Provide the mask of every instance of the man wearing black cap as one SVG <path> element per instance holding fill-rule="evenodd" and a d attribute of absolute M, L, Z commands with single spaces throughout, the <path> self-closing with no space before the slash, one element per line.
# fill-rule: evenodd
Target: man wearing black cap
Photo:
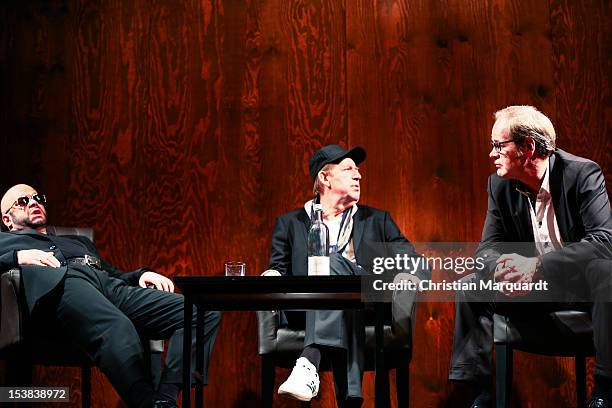
<path fill-rule="evenodd" d="M 313 201 L 318 200 L 323 207 L 323 220 L 329 229 L 331 274 L 345 275 L 370 273 L 372 262 L 372 254 L 366 254 L 367 243 L 399 242 L 403 253 L 415 254 L 414 248 L 402 234 L 387 212 L 361 205 L 357 206 L 360 196 L 360 182 L 362 177 L 358 165 L 366 158 L 366 152 L 360 146 L 347 151 L 338 145 L 328 145 L 318 150 L 309 160 L 309 170 L 314 183 L 313 191 L 315 198 L 305 203 L 304 207 L 293 211 L 279 217 L 274 228 L 269 270 L 263 273 L 299 276 L 308 276 L 307 251 L 307 235 L 311 220 Z M 363 368 L 364 328 L 358 311 L 306 311 L 304 349 L 289 377 L 279 388 L 278 392 L 303 401 L 308 401 L 318 394 L 319 381 L 317 372 L 321 358 L 321 352 L 338 357 L 331 360 L 335 372 L 339 361 L 346 363 L 347 389 L 335 391 L 346 398 L 350 405 L 361 405 L 362 398 L 361 385 Z M 295 314 L 286 313 L 289 325 L 298 318 Z"/>

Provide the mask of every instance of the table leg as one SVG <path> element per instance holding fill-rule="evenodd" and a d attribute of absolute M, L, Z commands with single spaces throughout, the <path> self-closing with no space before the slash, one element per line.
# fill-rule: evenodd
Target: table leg
<path fill-rule="evenodd" d="M 191 379 L 191 348 L 193 303 L 186 295 L 184 298 L 184 316 L 183 339 L 183 384 L 182 407 L 187 408 L 191 407 L 190 397 Z"/>
<path fill-rule="evenodd" d="M 204 315 L 203 307 L 200 305 L 197 309 L 196 336 L 196 371 L 198 374 L 196 381 L 195 402 L 196 408 L 202 408 L 204 404 L 203 403 L 203 369 L 204 371 L 203 362 L 203 336 L 205 328 Z"/>
<path fill-rule="evenodd" d="M 388 373 L 385 366 L 384 357 L 384 317 L 385 312 L 384 303 L 376 303 L 375 308 L 376 321 L 375 324 L 375 343 L 376 347 L 375 362 L 375 408 L 388 408 L 390 404 L 389 382 Z"/>

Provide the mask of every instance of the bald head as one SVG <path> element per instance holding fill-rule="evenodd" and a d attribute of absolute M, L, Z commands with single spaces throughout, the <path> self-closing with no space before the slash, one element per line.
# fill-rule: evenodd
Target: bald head
<path fill-rule="evenodd" d="M 2 198 L 0 205 L 1 210 L 2 214 L 5 214 L 13 204 L 14 204 L 18 197 L 25 196 L 30 196 L 37 193 L 35 189 L 29 185 L 23 184 L 18 184 L 8 189 Z"/>
<path fill-rule="evenodd" d="M 0 204 L 0 208 L 4 225 L 10 230 L 35 229 L 44 232 L 47 221 L 46 209 L 44 205 L 30 198 L 38 192 L 31 186 L 24 184 L 19 184 L 9 188 L 2 198 Z M 27 204 L 16 203 L 20 197 L 28 197 Z"/>

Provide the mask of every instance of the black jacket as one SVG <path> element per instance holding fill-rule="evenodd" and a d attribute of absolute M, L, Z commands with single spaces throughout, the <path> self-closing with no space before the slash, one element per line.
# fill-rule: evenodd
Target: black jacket
<path fill-rule="evenodd" d="M 592 259 L 612 259 L 612 224 L 610 204 L 605 184 L 605 179 L 599 166 L 593 161 L 570 154 L 558 148 L 550 158 L 550 191 L 560 234 L 565 246 L 561 249 L 541 256 L 543 276 L 547 278 L 564 270 L 584 270 Z M 485 276 L 491 276 L 496 266 L 495 262 L 501 253 L 517 252 L 527 256 L 536 256 L 534 245 L 519 245 L 515 243 L 533 243 L 534 239 L 529 207 L 529 199 L 519 191 L 528 190 L 523 184 L 515 180 L 503 179 L 492 173 L 488 182 L 488 209 L 478 252 L 478 256 L 486 256 L 486 268 L 484 272 Z"/>
<path fill-rule="evenodd" d="M 373 258 L 381 256 L 393 256 L 398 253 L 418 256 L 415 251 L 413 245 L 406 239 L 388 213 L 365 205 L 358 205 L 358 209 L 354 215 L 352 236 L 357 264 L 369 272 L 372 270 Z M 308 276 L 307 243 L 307 236 L 311 221 L 305 210 L 301 208 L 278 217 L 273 231 L 271 256 L 269 262 L 269 268 L 279 271 L 283 275 Z M 417 275 L 422 279 L 427 279 L 428 271 L 418 270 Z"/>
<path fill-rule="evenodd" d="M 53 242 L 53 236 L 40 233 L 34 230 L 23 230 L 11 232 L 0 232 L 0 274 L 12 268 L 20 267 L 25 299 L 31 312 L 34 308 L 37 302 L 60 284 L 66 274 L 68 268 L 65 257 L 61 251 Z M 62 265 L 58 268 L 30 265 L 18 265 L 16 252 L 24 249 L 37 249 L 45 251 L 52 251 Z M 131 285 L 137 285 L 140 277 L 146 269 L 141 269 L 128 273 L 122 271 L 102 260 L 102 269 L 111 276 L 122 280 Z M 82 255 L 90 255 L 100 258 L 93 243 L 88 238 L 80 236 L 69 236 L 81 242 L 87 249 Z"/>

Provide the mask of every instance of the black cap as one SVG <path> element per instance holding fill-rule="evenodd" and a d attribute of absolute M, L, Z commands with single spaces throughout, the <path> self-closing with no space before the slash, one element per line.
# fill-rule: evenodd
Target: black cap
<path fill-rule="evenodd" d="M 355 147 L 350 150 L 346 150 L 338 145 L 328 145 L 317 150 L 309 160 L 309 170 L 311 178 L 315 180 L 320 170 L 327 164 L 337 164 L 346 158 L 351 158 L 357 165 L 364 161 L 366 157 L 366 153 L 364 149 L 358 146 Z"/>

